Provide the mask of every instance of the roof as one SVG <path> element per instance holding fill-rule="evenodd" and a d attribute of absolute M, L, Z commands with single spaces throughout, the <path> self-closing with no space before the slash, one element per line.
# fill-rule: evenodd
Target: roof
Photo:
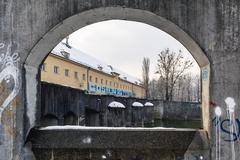
<path fill-rule="evenodd" d="M 64 54 L 62 53 L 68 53 L 69 55 L 68 59 L 85 66 L 101 71 L 110 75 L 119 75 L 119 79 L 120 78 L 126 81 L 139 85 L 141 84 L 140 80 L 135 77 L 132 76 L 117 69 L 111 65 L 103 62 L 73 47 L 67 47 L 67 45 L 65 43 L 61 42 L 52 50 L 52 54 L 54 54 L 62 57 L 65 58 Z"/>

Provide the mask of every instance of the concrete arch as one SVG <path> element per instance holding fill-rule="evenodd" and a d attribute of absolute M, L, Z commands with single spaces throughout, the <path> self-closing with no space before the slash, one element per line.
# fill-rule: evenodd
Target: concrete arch
<path fill-rule="evenodd" d="M 56 115 L 49 113 L 47 114 L 42 117 L 41 126 L 52 126 L 60 124 L 59 123 L 59 119 Z"/>
<path fill-rule="evenodd" d="M 151 12 L 143 10 L 127 8 L 119 7 L 105 7 L 101 8 L 93 9 L 79 13 L 66 19 L 53 28 L 43 36 L 41 40 L 33 47 L 25 62 L 26 80 L 27 112 L 36 115 L 37 103 L 37 95 L 38 91 L 37 87 L 38 83 L 38 70 L 40 65 L 45 58 L 52 49 L 64 38 L 68 35 L 77 30 L 87 25 L 102 21 L 115 19 L 124 20 L 128 20 L 140 22 L 145 23 L 160 29 L 166 32 L 172 36 L 185 46 L 189 51 L 195 59 L 199 65 L 203 74 L 202 79 L 202 106 L 203 120 L 204 118 L 203 126 L 205 130 L 209 130 L 209 84 L 210 63 L 208 59 L 196 42 L 187 34 L 183 30 L 173 23 Z M 36 117 L 32 117 L 29 113 L 28 119 L 29 117 L 30 127 L 35 125 L 35 121 Z"/>
<path fill-rule="evenodd" d="M 63 117 L 64 117 L 64 125 L 77 125 L 77 116 L 74 112 L 70 111 L 66 113 L 65 113 Z"/>

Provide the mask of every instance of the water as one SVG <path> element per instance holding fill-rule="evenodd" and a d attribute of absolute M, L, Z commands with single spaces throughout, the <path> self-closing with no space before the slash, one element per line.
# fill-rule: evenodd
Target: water
<path fill-rule="evenodd" d="M 155 118 L 154 123 L 146 123 L 145 122 L 144 127 L 158 127 L 175 128 L 187 128 L 198 129 L 202 128 L 201 120 L 172 120 L 160 119 L 156 119 Z"/>

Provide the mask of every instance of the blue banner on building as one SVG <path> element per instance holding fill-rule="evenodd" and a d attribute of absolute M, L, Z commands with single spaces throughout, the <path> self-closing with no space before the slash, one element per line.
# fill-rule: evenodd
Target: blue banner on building
<path fill-rule="evenodd" d="M 90 83 L 89 84 L 89 93 L 100 94 L 106 94 L 113 95 L 122 96 L 126 96 L 131 97 L 135 95 L 135 93 L 125 90 L 118 89 L 105 87 L 94 85 L 96 84 Z"/>

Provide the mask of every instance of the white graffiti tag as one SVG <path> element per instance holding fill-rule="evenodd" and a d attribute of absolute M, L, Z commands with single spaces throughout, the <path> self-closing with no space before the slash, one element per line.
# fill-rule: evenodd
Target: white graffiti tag
<path fill-rule="evenodd" d="M 12 101 L 16 96 L 18 94 L 20 87 L 19 78 L 19 70 L 17 67 L 18 63 L 20 59 L 17 53 L 10 54 L 10 51 L 11 45 L 7 45 L 7 50 L 5 54 L 3 52 L 0 56 L 0 83 L 5 80 L 7 84 L 8 83 L 9 83 L 11 79 L 14 81 L 14 87 L 12 91 L 9 95 L 0 106 L 0 125 L 1 123 L 1 118 L 2 114 L 5 109 Z M 6 46 L 2 43 L 0 43 L 0 49 L 2 49 Z"/>

